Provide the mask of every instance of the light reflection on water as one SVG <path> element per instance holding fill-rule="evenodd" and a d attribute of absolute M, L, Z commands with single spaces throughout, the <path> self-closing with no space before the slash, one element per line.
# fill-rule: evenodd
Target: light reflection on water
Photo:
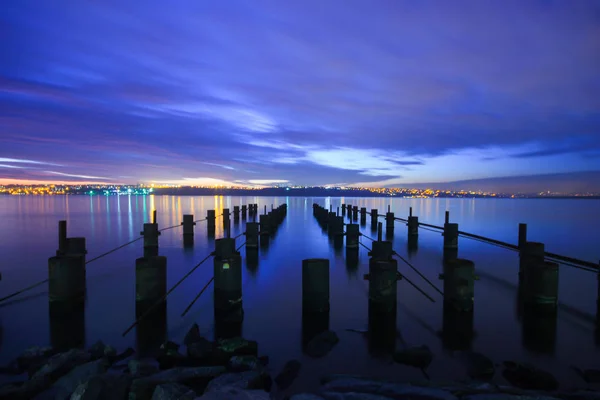
<path fill-rule="evenodd" d="M 600 202 L 592 200 L 545 200 L 334 198 L 308 198 L 124 196 L 103 199 L 99 196 L 41 197 L 0 197 L 0 254 L 3 260 L 0 297 L 47 277 L 47 259 L 57 250 L 56 221 L 66 217 L 70 236 L 83 236 L 87 238 L 88 259 L 138 237 L 143 223 L 151 220 L 154 208 L 161 228 L 180 224 L 183 214 L 193 214 L 196 220 L 205 219 L 207 210 L 214 209 L 217 215 L 216 238 L 225 234 L 221 216 L 224 208 L 253 203 L 259 204 L 259 212 L 286 203 L 289 209 L 287 217 L 267 250 L 260 250 L 256 270 L 244 270 L 244 335 L 259 341 L 262 352 L 270 356 L 275 370 L 292 357 L 302 359 L 311 374 L 301 377 L 299 384 L 310 384 L 310 376 L 329 372 L 368 373 L 419 379 L 420 373 L 369 355 L 369 345 L 363 336 L 344 329 L 367 329 L 367 284 L 361 277 L 369 269 L 366 249 L 360 248 L 358 269 L 348 268 L 345 250 L 336 252 L 312 215 L 312 202 L 335 209 L 346 203 L 385 213 L 389 204 L 397 217 L 407 218 L 409 206 L 421 222 L 442 225 L 445 211 L 450 210 L 450 221 L 459 223 L 461 230 L 512 243 L 517 242 L 518 222 L 529 223 L 529 240 L 544 242 L 548 251 L 593 261 L 599 259 L 597 227 L 600 223 Z M 472 347 L 498 361 L 509 359 L 529 361 L 553 370 L 563 382 L 579 382 L 566 367 L 571 364 L 592 368 L 600 353 L 594 342 L 594 327 L 586 320 L 565 311 L 560 312 L 556 323 L 517 316 L 515 311 L 517 254 L 460 237 L 459 256 L 474 260 L 481 279 L 476 282 L 473 328 L 456 316 L 443 313 L 439 296 L 400 262 L 399 270 L 439 301 L 432 304 L 404 282 L 399 282 L 397 327 L 407 345 L 428 344 L 437 356 L 429 371 L 433 379 L 463 376 L 449 350 L 449 330 L 455 329 L 454 341 L 474 331 Z M 121 348 L 135 344 L 136 333 L 121 338 L 121 333 L 135 318 L 135 259 L 143 254 L 140 241 L 88 266 L 88 297 L 85 313 L 85 340 L 88 345 L 100 338 Z M 325 360 L 307 360 L 301 353 L 302 320 L 300 310 L 301 260 L 316 257 L 330 258 L 331 266 L 331 311 L 328 325 L 339 334 L 341 342 Z M 50 333 L 46 288 L 42 288 L 0 310 L 4 330 L 0 360 L 4 363 L 29 346 L 48 344 Z M 207 263 L 170 296 L 167 307 L 167 329 L 171 338 L 180 341 L 192 322 L 198 322 L 207 335 L 212 335 L 212 295 L 209 290 L 184 319 L 179 315 L 212 274 L 212 264 Z M 172 285 L 214 248 L 214 240 L 206 236 L 206 222 L 198 222 L 193 250 L 183 250 L 180 228 L 164 231 L 160 237 L 160 253 L 168 258 L 168 285 Z M 421 230 L 417 253 L 407 253 L 406 225 L 396 220 L 394 247 L 440 288 L 442 238 L 439 232 Z M 592 316 L 595 311 L 597 281 L 589 272 L 562 268 L 560 274 L 560 300 Z M 245 220 L 231 220 L 232 237 L 244 231 Z M 372 237 L 369 215 L 361 231 Z M 556 343 L 544 349 L 542 343 L 555 337 Z M 246 267 L 246 253 L 241 251 Z"/>

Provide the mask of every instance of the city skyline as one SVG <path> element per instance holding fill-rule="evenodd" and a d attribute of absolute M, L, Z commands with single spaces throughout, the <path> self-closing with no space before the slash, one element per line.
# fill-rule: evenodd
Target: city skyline
<path fill-rule="evenodd" d="M 13 0 L 0 17 L 6 33 L 0 79 L 0 184 L 24 182 L 148 183 L 185 185 L 266 185 L 277 184 L 397 187 L 489 180 L 488 185 L 500 185 L 498 178 L 513 177 L 515 187 L 572 186 L 597 191 L 600 154 L 600 26 L 598 2 L 521 2 L 485 3 L 467 0 L 454 4 L 440 1 L 412 2 L 311 1 L 293 4 L 264 1 L 194 4 L 133 1 L 128 6 L 104 3 L 74 3 L 65 8 L 41 2 Z"/>

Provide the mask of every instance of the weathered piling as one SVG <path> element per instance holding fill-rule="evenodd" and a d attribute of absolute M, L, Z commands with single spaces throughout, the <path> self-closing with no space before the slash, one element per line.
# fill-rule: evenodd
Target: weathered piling
<path fill-rule="evenodd" d="M 471 350 L 473 340 L 475 335 L 474 330 L 474 314 L 473 310 L 469 311 L 459 311 L 451 304 L 444 302 L 443 308 L 442 329 L 442 344 L 444 349 L 452 351 L 467 351 Z"/>
<path fill-rule="evenodd" d="M 214 303 L 215 319 L 222 319 L 233 322 L 240 321 L 243 319 L 242 295 L 242 282 L 241 259 L 240 253 L 236 251 L 235 244 L 235 239 L 229 238 L 215 240 L 214 271 Z"/>
<path fill-rule="evenodd" d="M 271 234 L 271 230 L 269 217 L 267 214 L 263 214 L 259 216 L 259 224 L 260 232 L 259 230 L 260 241 L 260 245 L 265 246 L 269 244 L 269 238 Z"/>
<path fill-rule="evenodd" d="M 246 223 L 246 229 L 245 233 L 246 239 L 246 248 L 258 248 L 259 244 L 259 224 L 254 222 Z"/>
<path fill-rule="evenodd" d="M 234 221 L 239 221 L 240 217 L 240 207 L 235 205 L 233 209 Z"/>
<path fill-rule="evenodd" d="M 207 218 L 206 216 L 207 224 L 207 230 L 209 234 L 214 234 L 216 227 L 216 217 L 215 210 L 207 210 Z"/>
<path fill-rule="evenodd" d="M 343 233 L 344 222 L 343 221 L 343 217 L 339 217 L 334 214 L 336 213 L 329 213 L 328 224 L 328 234 L 331 238 L 337 235 L 342 235 Z"/>
<path fill-rule="evenodd" d="M 365 225 L 366 224 L 367 210 L 365 207 L 361 207 L 363 208 L 360 208 L 360 223 L 361 225 Z"/>
<path fill-rule="evenodd" d="M 525 276 L 525 271 L 529 266 L 539 264 L 544 262 L 545 252 L 545 247 L 543 243 L 535 242 L 529 242 L 525 241 L 520 249 L 519 254 L 519 281 L 522 282 Z"/>
<path fill-rule="evenodd" d="M 518 245 L 519 249 L 522 249 L 527 241 L 527 224 L 523 223 L 519 223 L 518 240 Z"/>
<path fill-rule="evenodd" d="M 229 208 L 225 208 L 223 209 L 222 218 L 223 224 L 224 226 L 228 226 L 229 225 L 230 217 L 230 212 Z"/>
<path fill-rule="evenodd" d="M 346 204 L 342 204 L 342 216 L 345 216 L 346 214 Z"/>
<path fill-rule="evenodd" d="M 241 215 L 242 219 L 246 219 L 247 217 L 247 207 L 246 205 L 242 205 L 241 208 Z"/>
<path fill-rule="evenodd" d="M 143 231 L 140 232 L 144 239 L 143 241 L 144 257 L 149 257 L 158 256 L 158 245 L 159 237 L 161 233 L 158 228 L 158 224 L 154 223 L 144 223 L 143 227 Z"/>
<path fill-rule="evenodd" d="M 359 242 L 360 232 L 359 225 L 355 224 L 347 224 L 346 227 L 346 249 L 354 249 L 358 250 L 359 246 Z"/>
<path fill-rule="evenodd" d="M 391 206 L 388 205 L 388 212 L 387 212 L 385 217 L 386 223 L 386 236 L 388 237 L 392 237 L 394 233 L 394 227 L 395 217 L 393 212 L 391 212 Z"/>
<path fill-rule="evenodd" d="M 250 271 L 253 276 L 258 268 L 259 258 L 259 254 L 258 245 L 254 247 L 248 247 L 246 243 L 245 255 L 246 267 Z M 257 244 L 258 242 L 258 236 L 257 238 Z"/>
<path fill-rule="evenodd" d="M 374 356 L 388 355 L 394 353 L 396 349 L 397 335 L 397 313 L 395 308 L 388 310 L 388 312 L 382 312 L 375 307 L 369 301 L 370 305 L 368 311 L 368 345 L 369 353 Z"/>
<path fill-rule="evenodd" d="M 449 213 L 450 212 L 446 211 L 445 216 L 444 230 L 442 234 L 444 238 L 443 245 L 443 255 L 444 261 L 452 260 L 457 258 L 458 254 L 458 246 L 459 228 L 457 223 L 449 223 Z"/>
<path fill-rule="evenodd" d="M 183 226 L 183 235 L 184 245 L 187 244 L 192 244 L 194 239 L 194 227 L 196 224 L 194 221 L 194 216 L 189 214 L 184 214 L 183 217 L 183 221 L 181 225 Z"/>
<path fill-rule="evenodd" d="M 51 303 L 56 302 L 76 302 L 84 299 L 85 291 L 85 261 L 84 255 L 60 255 L 62 256 L 49 257 L 48 262 L 49 292 L 49 300 Z"/>
<path fill-rule="evenodd" d="M 559 266 L 558 263 L 547 261 L 537 262 L 524 264 L 523 277 L 523 300 L 525 308 L 534 308 L 537 312 L 548 313 L 555 313 L 558 301 Z"/>
<path fill-rule="evenodd" d="M 369 272 L 364 278 L 369 281 L 369 313 L 385 313 L 383 314 L 395 313 L 397 306 L 397 282 L 400 278 L 397 268 L 397 260 L 391 258 L 387 260 L 383 259 L 379 259 L 372 257 L 369 261 Z"/>
<path fill-rule="evenodd" d="M 136 328 L 136 351 L 139 356 L 148 356 L 155 353 L 158 348 L 164 343 L 167 338 L 167 302 L 166 300 L 157 305 L 153 304 L 152 305 L 137 303 L 135 309 L 136 318 L 139 322 Z"/>
<path fill-rule="evenodd" d="M 359 211 L 358 206 L 353 206 L 352 213 L 352 218 L 354 221 L 358 220 L 358 213 Z"/>
<path fill-rule="evenodd" d="M 376 230 L 377 229 L 378 219 L 378 210 L 376 209 L 371 209 L 371 214 L 370 212 L 371 218 L 371 228 L 372 230 Z"/>
<path fill-rule="evenodd" d="M 444 302 L 450 305 L 459 311 L 464 312 L 473 310 L 474 300 L 474 282 L 475 278 L 474 263 L 469 260 L 456 258 L 456 259 L 447 260 L 444 264 L 444 272 L 440 277 L 444 282 L 443 286 L 444 298 Z"/>
<path fill-rule="evenodd" d="M 302 262 L 302 301 L 303 313 L 321 313 L 329 311 L 330 285 L 329 264 L 329 259 L 304 259 Z"/>
<path fill-rule="evenodd" d="M 413 250 L 417 248 L 418 244 L 419 226 L 419 221 L 417 216 L 413 216 L 412 207 L 409 207 L 409 216 L 407 221 L 408 233 L 408 246 L 409 250 Z"/>
<path fill-rule="evenodd" d="M 150 256 L 136 259 L 135 275 L 136 277 L 136 303 L 147 305 L 151 305 L 157 302 L 165 296 L 167 291 L 167 258 L 163 256 Z"/>
<path fill-rule="evenodd" d="M 62 255 L 66 253 L 67 243 L 67 221 L 65 220 L 60 220 L 58 223 L 58 230 L 59 244 L 57 254 L 57 256 Z"/>
<path fill-rule="evenodd" d="M 308 344 L 318 335 L 329 330 L 330 315 L 329 310 L 321 312 L 316 312 L 302 311 L 302 348 L 303 352 L 307 353 L 309 349 Z"/>

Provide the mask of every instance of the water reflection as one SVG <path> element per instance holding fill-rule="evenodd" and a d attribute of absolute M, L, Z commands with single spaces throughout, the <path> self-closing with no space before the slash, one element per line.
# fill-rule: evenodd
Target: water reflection
<path fill-rule="evenodd" d="M 346 248 L 345 260 L 346 268 L 349 277 L 356 277 L 359 265 L 359 248 Z"/>
<path fill-rule="evenodd" d="M 302 348 L 303 352 L 306 352 L 307 347 L 311 340 L 321 333 L 329 330 L 329 324 L 330 316 L 329 311 L 321 312 L 308 312 L 302 311 Z"/>
<path fill-rule="evenodd" d="M 556 342 L 557 316 L 557 312 L 543 313 L 531 307 L 524 307 L 522 314 L 522 337 L 523 345 L 529 350 L 536 353 L 547 354 L 554 354 Z"/>
<path fill-rule="evenodd" d="M 136 319 L 143 317 L 139 322 L 136 328 L 137 352 L 143 356 L 155 350 L 166 340 L 167 334 L 167 302 L 163 301 L 155 307 L 151 304 L 144 304 L 140 302 L 136 302 Z"/>
<path fill-rule="evenodd" d="M 255 276 L 258 270 L 259 260 L 259 250 L 256 248 L 247 247 L 245 248 L 246 256 L 246 267 L 251 274 L 251 275 Z"/>
<path fill-rule="evenodd" d="M 369 302 L 368 317 L 368 324 L 369 350 L 370 354 L 377 357 L 387 355 L 394 353 L 396 348 L 397 326 L 397 314 L 396 309 L 383 311 L 371 302 Z"/>
<path fill-rule="evenodd" d="M 85 347 L 85 305 L 83 300 L 78 301 L 66 302 L 49 302 L 50 338 L 51 346 L 62 351 L 74 348 L 81 348 Z"/>
<path fill-rule="evenodd" d="M 474 337 L 473 322 L 474 318 L 474 314 L 473 310 L 468 312 L 464 311 L 459 311 L 446 301 L 443 307 L 442 334 L 442 342 L 445 349 L 452 351 L 463 351 L 470 350 L 471 348 Z"/>

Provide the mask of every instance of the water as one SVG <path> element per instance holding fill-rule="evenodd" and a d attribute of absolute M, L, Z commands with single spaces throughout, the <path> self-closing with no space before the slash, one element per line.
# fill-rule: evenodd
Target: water
<path fill-rule="evenodd" d="M 428 199 L 305 198 L 127 196 L 9 197 L 0 197 L 0 246 L 1 268 L 0 297 L 47 277 L 47 260 L 57 249 L 57 221 L 68 220 L 68 237 L 83 236 L 87 238 L 88 260 L 139 236 L 143 223 L 150 220 L 153 208 L 157 210 L 160 228 L 179 224 L 183 214 L 194 214 L 195 219 L 204 218 L 208 209 L 215 209 L 217 214 L 236 205 L 258 203 L 260 212 L 265 205 L 288 203 L 288 214 L 266 252 L 261 250 L 257 270 L 244 268 L 244 337 L 258 340 L 260 353 L 270 355 L 272 368 L 276 370 L 293 357 L 303 361 L 303 371 L 295 387 L 313 388 L 319 376 L 328 373 L 377 374 L 389 378 L 422 379 L 421 371 L 389 362 L 389 357 L 371 355 L 365 336 L 345 329 L 367 330 L 367 283 L 363 278 L 369 267 L 365 248 L 360 249 L 358 270 L 347 269 L 344 251 L 336 252 L 312 215 L 312 202 L 336 209 L 342 202 L 385 212 L 389 204 L 396 216 L 407 217 L 409 205 L 421 221 L 441 226 L 446 209 L 461 230 L 516 244 L 519 222 L 529 223 L 529 240 L 545 242 L 547 251 L 591 261 L 599 260 L 600 201 L 594 200 Z M 434 304 L 404 282 L 399 282 L 397 327 L 406 345 L 428 344 L 436 356 L 428 372 L 432 379 L 464 379 L 465 373 L 447 340 L 462 341 L 498 362 L 505 360 L 527 361 L 554 372 L 563 386 L 582 385 L 578 377 L 567 367 L 572 364 L 591 369 L 600 357 L 600 346 L 595 340 L 594 321 L 598 280 L 593 273 L 562 266 L 560 272 L 560 302 L 581 312 L 576 314 L 562 307 L 557 320 L 519 321 L 516 304 L 518 257 L 514 252 L 460 237 L 459 256 L 474 260 L 479 278 L 475 290 L 474 335 L 469 335 L 469 322 L 452 321 L 448 314 L 445 322 L 465 331 L 456 338 L 442 333 L 443 319 L 441 297 L 400 261 L 399 270 L 436 300 Z M 63 326 L 73 337 L 84 328 L 86 345 L 100 339 L 120 349 L 136 345 L 136 336 L 157 333 L 133 331 L 124 337 L 120 334 L 135 320 L 135 259 L 143 254 L 140 240 L 87 266 L 88 290 L 84 322 L 78 326 Z M 331 259 L 331 299 L 330 328 L 340 335 L 340 343 L 326 359 L 314 360 L 302 355 L 301 282 L 301 259 L 320 257 Z M 51 344 L 46 284 L 0 306 L 1 339 L 0 363 L 8 362 L 29 346 Z M 180 314 L 212 275 L 212 261 L 203 265 L 169 297 L 167 307 L 167 330 L 169 338 L 180 342 L 190 326 L 197 321 L 206 336 L 213 336 L 212 286 L 183 319 Z M 168 258 L 168 287 L 180 279 L 189 269 L 214 249 L 214 241 L 206 236 L 206 222 L 198 222 L 193 249 L 183 249 L 181 227 L 162 232 L 159 252 Z M 439 232 L 420 230 L 418 252 L 407 253 L 406 226 L 397 220 L 394 248 L 440 288 L 442 238 Z M 244 221 L 232 224 L 232 237 L 244 231 Z M 372 237 L 368 219 L 361 232 Z M 217 223 L 216 238 L 223 236 L 222 225 Z M 503 382 L 498 373 L 495 381 Z M 399 339 L 396 348 L 404 346 Z"/>

